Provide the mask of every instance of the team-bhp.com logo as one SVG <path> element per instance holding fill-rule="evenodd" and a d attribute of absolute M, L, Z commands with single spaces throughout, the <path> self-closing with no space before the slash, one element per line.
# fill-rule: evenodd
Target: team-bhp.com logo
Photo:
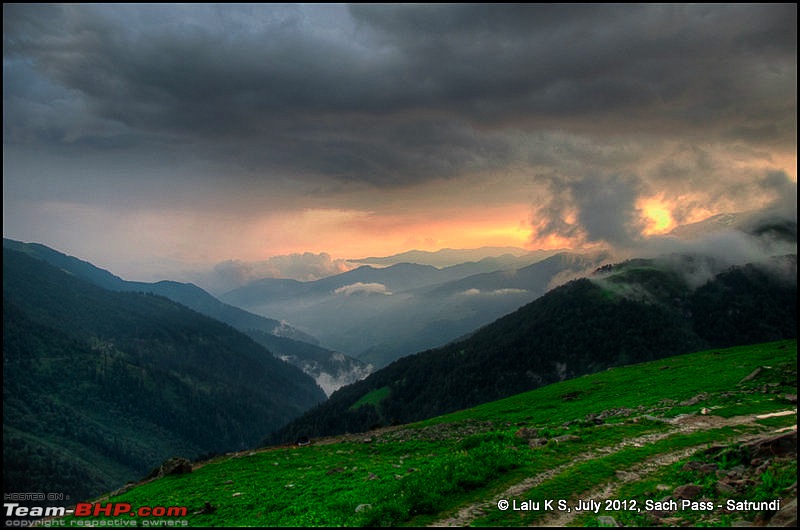
<path fill-rule="evenodd" d="M 139 507 L 134 511 L 129 503 L 109 503 L 105 504 L 99 503 L 78 503 L 75 508 L 73 515 L 76 517 L 97 517 L 101 516 L 116 517 L 127 514 L 133 517 L 185 517 L 188 512 L 187 507 L 180 507 L 176 506 L 166 507 L 162 506 L 148 507 Z"/>
<path fill-rule="evenodd" d="M 8 524 L 9 518 L 20 517 L 33 517 L 54 518 L 72 516 L 76 518 L 107 517 L 121 517 L 125 516 L 145 518 L 157 518 L 186 517 L 188 513 L 188 508 L 184 506 L 155 506 L 151 507 L 145 506 L 134 509 L 129 503 L 79 503 L 73 508 L 68 509 L 63 507 L 44 507 L 36 506 L 32 507 L 22 506 L 17 503 L 5 502 L 4 507 Z M 21 524 L 18 526 L 27 526 L 31 523 L 26 520 L 27 524 Z M 151 526 L 160 526 L 155 520 Z"/>

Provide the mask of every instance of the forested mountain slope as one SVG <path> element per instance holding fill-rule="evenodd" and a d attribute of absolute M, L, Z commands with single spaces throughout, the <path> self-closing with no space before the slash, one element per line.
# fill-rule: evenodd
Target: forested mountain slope
<path fill-rule="evenodd" d="M 315 337 L 301 331 L 284 322 L 254 314 L 222 302 L 196 285 L 171 281 L 161 281 L 153 283 L 130 281 L 125 280 L 88 262 L 62 253 L 43 245 L 35 243 L 25 243 L 3 238 L 3 246 L 43 260 L 68 273 L 108 290 L 157 294 L 168 298 L 216 320 L 226 323 L 243 332 L 268 349 L 276 356 L 300 368 L 315 379 L 329 393 L 343 385 L 365 377 L 372 369 L 367 364 L 349 356 L 323 348 Z"/>
<path fill-rule="evenodd" d="M 202 315 L 159 295 L 108 291 L 29 256 L 4 247 L 3 255 L 4 457 L 4 491 L 63 491 L 87 495 L 138 477 L 166 458 L 250 447 L 267 434 L 326 398 L 312 379 L 297 368 L 273 357 L 267 350 L 228 325 Z"/>

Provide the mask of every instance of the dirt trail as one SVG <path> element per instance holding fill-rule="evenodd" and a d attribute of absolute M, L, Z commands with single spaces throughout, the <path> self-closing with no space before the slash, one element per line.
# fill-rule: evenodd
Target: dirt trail
<path fill-rule="evenodd" d="M 624 440 L 612 447 L 606 447 L 580 454 L 569 463 L 544 472 L 514 484 L 488 501 L 479 501 L 464 506 L 453 516 L 436 521 L 428 526 L 441 527 L 467 526 L 474 520 L 498 509 L 497 502 L 502 499 L 516 498 L 532 488 L 553 477 L 577 463 L 590 459 L 609 455 L 631 446 L 639 447 L 659 440 L 679 432 L 688 433 L 739 425 L 753 425 L 759 416 L 749 415 L 726 418 L 710 415 L 685 415 L 666 421 L 675 427 L 666 432 L 649 434 Z M 608 484 L 603 484 L 592 490 L 580 493 L 579 497 L 585 499 L 612 499 L 614 493 L 621 485 L 630 482 L 689 456 L 706 444 L 697 446 L 670 453 L 660 455 L 642 462 L 632 468 L 618 474 L 618 480 Z M 537 526 L 554 527 L 565 526 L 583 512 L 557 512 L 537 522 Z M 736 437 L 732 442 L 743 442 L 763 435 L 749 433 Z M 778 413 L 779 415 L 796 414 L 795 410 Z"/>
<path fill-rule="evenodd" d="M 583 499 L 594 499 L 602 502 L 606 499 L 614 499 L 616 493 L 622 485 L 638 480 L 664 467 L 672 464 L 690 456 L 700 448 L 707 444 L 700 445 L 687 448 L 675 452 L 663 454 L 643 462 L 616 475 L 618 480 L 581 493 L 579 497 Z M 583 512 L 573 511 L 571 512 L 555 512 L 539 521 L 536 526 L 553 527 L 565 527 Z M 759 437 L 759 435 L 747 434 L 730 439 L 731 442 L 745 442 Z"/>

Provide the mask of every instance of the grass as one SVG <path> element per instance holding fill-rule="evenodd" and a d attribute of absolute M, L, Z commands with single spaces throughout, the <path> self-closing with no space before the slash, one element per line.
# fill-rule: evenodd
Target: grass
<path fill-rule="evenodd" d="M 350 410 L 355 410 L 363 406 L 368 405 L 378 406 L 382 400 L 389 396 L 390 392 L 390 388 L 386 386 L 367 393 L 350 407 Z"/>
<path fill-rule="evenodd" d="M 708 408 L 715 416 L 728 417 L 768 413 L 792 408 L 782 395 L 796 392 L 796 340 L 701 352 L 585 376 L 412 425 L 326 440 L 315 440 L 311 446 L 267 448 L 219 457 L 195 469 L 191 474 L 166 477 L 139 486 L 109 500 L 138 506 L 187 506 L 189 515 L 182 519 L 192 526 L 371 526 L 424 525 L 455 514 L 462 505 L 492 501 L 508 487 L 544 473 L 553 474 L 517 499 L 576 499 L 579 495 L 615 481 L 616 475 L 656 456 L 721 442 L 743 433 L 794 424 L 796 416 L 771 417 L 742 427 L 732 426 L 676 434 L 668 420 Z M 684 481 L 677 464 L 639 481 L 622 485 L 615 498 L 654 498 L 660 485 Z M 474 525 L 518 526 L 538 523 L 545 513 L 499 511 L 492 505 L 486 514 L 468 521 Z M 777 463 L 765 472 L 761 495 L 772 495 L 786 484 L 788 470 Z M 613 515 L 628 525 L 649 524 L 640 513 L 619 512 Z M 596 516 L 586 514 L 571 524 L 598 525 Z M 363 405 L 381 400 L 380 388 L 358 402 Z M 625 441 L 650 436 L 650 443 L 625 445 Z M 751 381 L 741 382 L 758 367 L 765 367 Z M 719 517 L 714 522 L 699 518 L 692 523 L 723 522 Z"/>

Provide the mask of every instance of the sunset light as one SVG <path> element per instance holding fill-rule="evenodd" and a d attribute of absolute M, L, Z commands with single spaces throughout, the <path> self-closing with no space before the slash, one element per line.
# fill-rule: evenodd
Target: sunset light
<path fill-rule="evenodd" d="M 4 17 L 4 236 L 51 245 L 142 282 L 173 277 L 200 281 L 201 273 L 229 261 L 255 262 L 309 253 L 338 260 L 449 248 L 510 247 L 526 249 L 627 248 L 714 215 L 771 208 L 796 219 L 796 23 L 794 6 L 722 6 L 640 5 L 629 8 L 531 5 L 478 6 L 257 4 L 242 6 L 69 4 L 29 6 L 5 4 Z M 573 41 L 574 27 L 598 28 Z"/>
<path fill-rule="evenodd" d="M 659 196 L 639 200 L 637 207 L 642 213 L 647 223 L 642 235 L 650 236 L 648 235 L 663 234 L 669 232 L 675 225 L 670 208 Z"/>

